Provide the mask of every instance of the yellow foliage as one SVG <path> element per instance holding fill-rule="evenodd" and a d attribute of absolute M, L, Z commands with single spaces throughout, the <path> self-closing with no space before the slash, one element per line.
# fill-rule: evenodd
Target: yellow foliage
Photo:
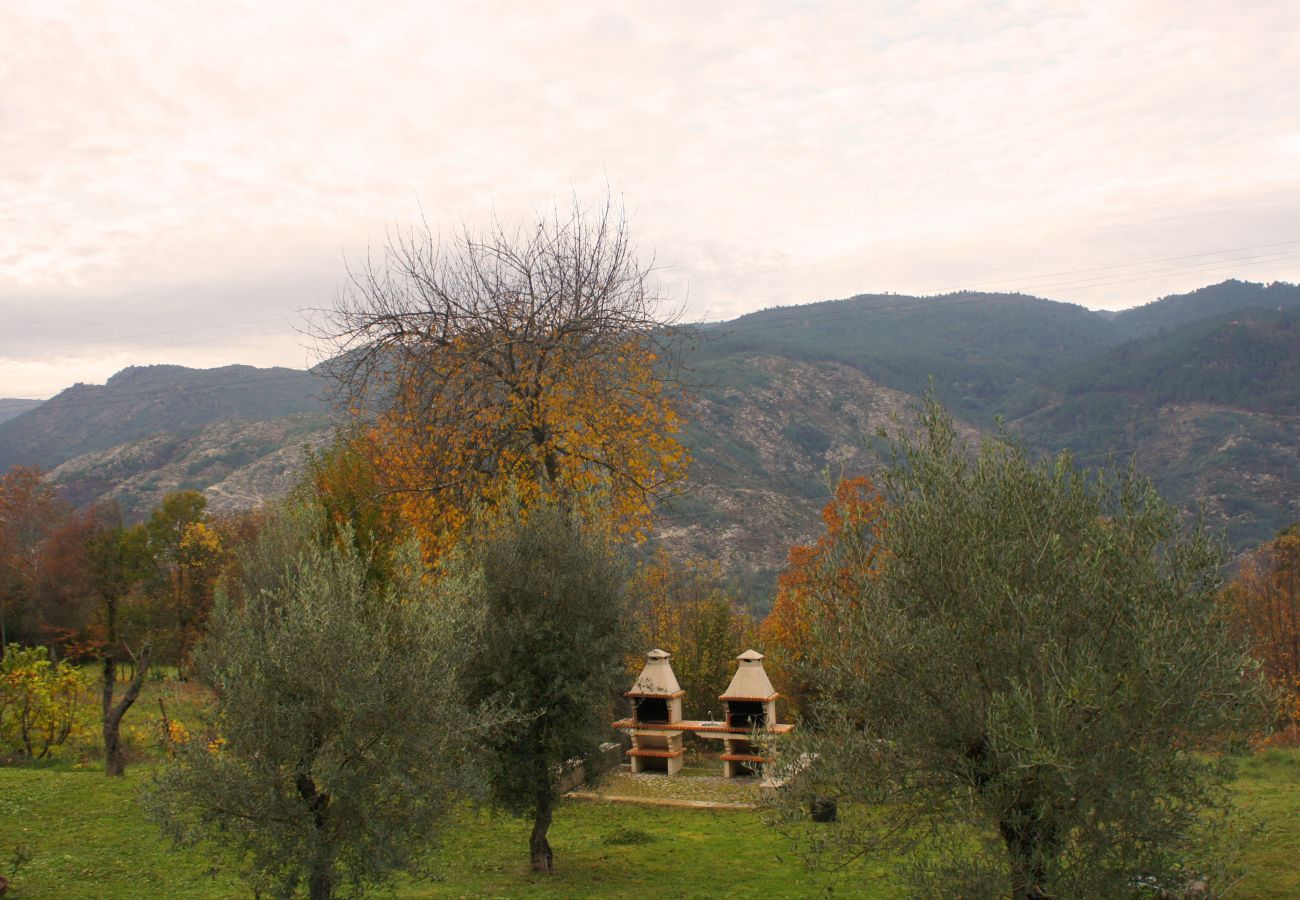
<path fill-rule="evenodd" d="M 179 544 L 181 565 L 190 568 L 201 568 L 211 565 L 219 559 L 222 550 L 220 538 L 216 531 L 204 521 L 194 521 L 185 525 Z"/>
<path fill-rule="evenodd" d="M 80 670 L 65 661 L 51 662 L 45 647 L 25 648 L 10 644 L 0 665 L 0 757 L 11 755 L 35 759 L 48 757 L 69 739 L 74 739 L 87 730 L 89 722 L 88 709 L 89 689 Z"/>
<path fill-rule="evenodd" d="M 652 493 L 684 476 L 688 457 L 678 438 L 683 423 L 674 398 L 654 372 L 654 355 L 647 340 L 629 339 L 618 345 L 618 363 L 579 344 L 514 342 L 509 343 L 509 366 L 499 360 L 502 350 L 490 336 L 482 352 L 471 352 L 464 338 L 397 373 L 395 401 L 372 435 L 377 468 L 395 495 L 404 520 L 420 536 L 431 561 L 440 557 L 455 541 L 476 506 L 492 508 L 509 496 L 526 508 L 544 498 L 599 503 L 615 534 L 641 539 L 650 523 Z"/>

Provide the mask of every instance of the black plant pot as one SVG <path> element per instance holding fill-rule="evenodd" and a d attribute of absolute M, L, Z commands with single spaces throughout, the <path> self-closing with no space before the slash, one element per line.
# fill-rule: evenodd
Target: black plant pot
<path fill-rule="evenodd" d="M 814 798 L 809 805 L 809 810 L 812 821 L 822 823 L 836 822 L 837 818 L 837 804 L 835 800 L 826 798 Z"/>

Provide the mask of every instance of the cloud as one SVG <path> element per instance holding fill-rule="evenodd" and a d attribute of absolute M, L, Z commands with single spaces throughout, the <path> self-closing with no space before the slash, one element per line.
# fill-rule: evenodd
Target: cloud
<path fill-rule="evenodd" d="M 163 318 L 195 330 L 327 302 L 342 276 L 341 258 L 382 241 L 384 226 L 422 211 L 436 225 L 520 217 L 575 190 L 590 198 L 612 183 L 634 211 L 636 231 L 695 316 L 729 316 L 756 307 L 880 290 L 932 290 L 992 281 L 1010 288 L 1056 283 L 1063 299 L 1119 307 L 1220 277 L 1207 266 L 1167 267 L 1165 274 L 1048 283 L 1034 277 L 1059 270 L 1140 271 L 1122 264 L 1300 238 L 1295 109 L 1300 108 L 1300 6 L 1263 0 L 1243 10 L 1212 2 L 898 3 L 666 3 L 642 10 L 610 4 L 483 4 L 106 2 L 33 0 L 0 6 L 0 130 L 0 297 L 19 336 L 0 340 L 0 356 L 66 332 L 86 350 L 64 361 L 71 382 L 81 364 L 141 344 L 122 323 Z M 1225 274 L 1297 280 L 1300 255 L 1239 253 Z M 32 393 L 31 383 L 0 366 L 0 395 Z M 157 347 L 154 362 L 197 359 L 180 343 Z M 252 343 L 228 345 L 228 361 L 267 361 L 249 356 Z"/>

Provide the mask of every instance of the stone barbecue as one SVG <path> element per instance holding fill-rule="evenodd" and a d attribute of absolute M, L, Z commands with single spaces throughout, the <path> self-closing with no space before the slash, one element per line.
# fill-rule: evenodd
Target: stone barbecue
<path fill-rule="evenodd" d="M 624 731 L 632 736 L 632 747 L 628 752 L 633 773 L 658 770 L 670 775 L 678 773 L 683 765 L 682 701 L 685 691 L 681 689 L 669 662 L 670 654 L 657 648 L 647 653 L 645 666 L 632 688 L 624 694 L 632 700 L 633 715 Z"/>
<path fill-rule="evenodd" d="M 631 736 L 633 746 L 628 751 L 633 774 L 657 770 L 669 775 L 677 774 L 683 766 L 683 737 L 686 732 L 722 742 L 723 774 L 727 777 L 761 775 L 761 766 L 772 761 L 754 741 L 790 733 L 794 726 L 776 723 L 776 693 L 762 665 L 763 655 L 751 649 L 737 657 L 739 666 L 728 688 L 721 696 L 725 711 L 723 721 L 682 720 L 682 698 L 685 694 L 672 671 L 669 652 L 656 648 L 647 654 L 645 667 L 632 688 L 624 695 L 632 700 L 632 716 L 612 723 L 613 727 Z"/>

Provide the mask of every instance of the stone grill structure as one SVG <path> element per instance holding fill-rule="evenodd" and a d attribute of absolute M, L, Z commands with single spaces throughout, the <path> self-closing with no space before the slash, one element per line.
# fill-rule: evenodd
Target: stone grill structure
<path fill-rule="evenodd" d="M 634 686 L 624 695 L 632 701 L 632 716 L 612 723 L 613 727 L 631 736 L 633 746 L 628 751 L 633 774 L 657 770 L 671 776 L 681 771 L 684 755 L 683 736 L 688 731 L 702 738 L 722 741 L 723 774 L 728 778 L 761 775 L 763 765 L 772 761 L 756 742 L 760 739 L 770 747 L 770 738 L 791 732 L 793 725 L 776 723 L 776 701 L 778 697 L 762 665 L 763 655 L 751 649 L 737 657 L 739 665 L 728 688 L 720 697 L 724 704 L 725 718 L 721 721 L 684 720 L 681 715 L 683 691 L 671 668 L 669 652 L 657 648 L 646 654 L 646 663 Z"/>

